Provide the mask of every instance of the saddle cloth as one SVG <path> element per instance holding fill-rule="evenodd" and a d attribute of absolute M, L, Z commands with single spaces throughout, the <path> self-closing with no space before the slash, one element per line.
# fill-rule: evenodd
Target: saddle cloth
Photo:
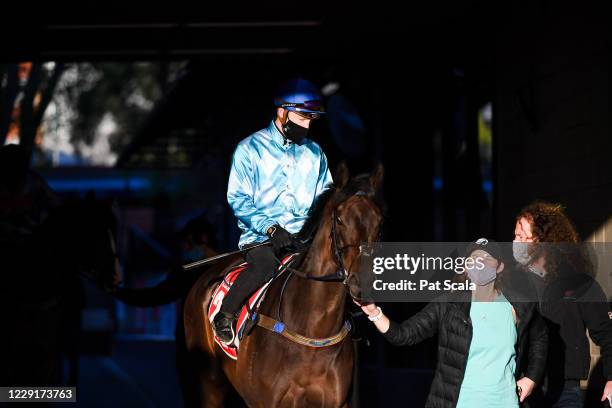
<path fill-rule="evenodd" d="M 214 339 L 218 346 L 231 358 L 236 360 L 240 342 L 246 322 L 252 316 L 248 313 L 257 309 L 265 297 L 266 291 L 271 282 L 286 271 L 286 266 L 290 264 L 298 254 L 294 253 L 283 258 L 279 267 L 279 273 L 269 280 L 249 297 L 240 310 L 236 325 L 235 331 L 236 335 L 233 344 L 229 345 L 223 345 L 215 334 Z M 248 273 L 248 263 L 244 262 L 233 267 L 225 276 L 225 277 L 215 289 L 212 295 L 208 308 L 207 315 L 211 324 L 211 326 L 214 318 L 220 309 L 224 298 L 240 273 Z"/>

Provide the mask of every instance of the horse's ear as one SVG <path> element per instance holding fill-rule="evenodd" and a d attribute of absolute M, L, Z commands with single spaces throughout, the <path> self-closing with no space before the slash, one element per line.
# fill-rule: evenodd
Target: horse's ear
<path fill-rule="evenodd" d="M 344 160 L 340 162 L 340 163 L 335 170 L 333 180 L 334 178 L 334 184 L 338 190 L 342 190 L 348 183 L 350 176 L 348 166 Z"/>
<path fill-rule="evenodd" d="M 374 171 L 372 173 L 370 177 L 370 183 L 373 191 L 375 191 L 375 192 L 379 190 L 382 184 L 384 177 L 384 170 L 383 166 L 380 162 L 376 167 Z"/>

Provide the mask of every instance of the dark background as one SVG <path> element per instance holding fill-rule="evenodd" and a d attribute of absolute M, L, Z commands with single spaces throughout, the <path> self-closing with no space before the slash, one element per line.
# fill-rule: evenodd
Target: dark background
<path fill-rule="evenodd" d="M 329 118 L 313 127 L 313 138 L 324 148 L 333 169 L 344 158 L 354 173 L 368 171 L 380 161 L 385 167 L 385 197 L 388 207 L 384 241 L 468 241 L 483 236 L 509 242 L 513 236 L 514 216 L 522 206 L 539 197 L 564 203 L 584 239 L 607 240 L 612 194 L 610 111 L 611 17 L 603 1 L 441 1 L 426 2 L 378 2 L 365 7 L 356 3 L 324 2 L 237 4 L 185 2 L 143 3 L 90 1 L 77 4 L 17 5 L 3 16 L 7 22 L 0 27 L 0 59 L 5 67 L 24 61 L 44 61 L 131 64 L 140 60 L 158 63 L 162 77 L 172 62 L 186 61 L 182 76 L 165 89 L 153 109 L 121 147 L 118 161 L 110 168 L 83 166 L 56 168 L 42 166 L 38 171 L 57 185 L 74 179 L 91 181 L 84 187 L 64 187 L 61 195 L 78 195 L 104 177 L 135 177 L 152 181 L 156 188 L 98 192 L 118 201 L 122 216 L 122 255 L 127 275 L 136 283 L 140 276 L 162 274 L 169 262 L 155 250 L 128 245 L 131 226 L 149 225 L 153 240 L 172 246 L 173 231 L 191 215 L 204 214 L 217 226 L 221 251 L 235 248 L 238 232 L 224 197 L 231 155 L 237 142 L 267 124 L 273 112 L 271 104 L 275 87 L 285 79 L 301 75 L 321 86 L 337 82 L 339 90 L 328 98 Z M 360 343 L 362 406 L 411 406 L 423 406 L 435 357 L 433 342 L 408 349 L 393 349 L 367 330 L 371 346 Z M 124 406 L 180 406 L 173 372 L 162 370 L 158 383 L 146 367 L 172 358 L 172 349 L 150 340 L 128 340 L 115 338 L 112 353 L 100 345 L 90 347 L 92 355 L 104 355 L 123 369 L 123 377 L 83 377 L 83 389 L 99 395 L 93 381 L 131 384 L 124 390 L 97 396 L 100 406 L 121 406 L 126 391 L 135 401 Z M 492 159 L 483 161 L 479 152 L 479 110 L 489 103 L 492 108 Z M 170 142 L 191 154 L 177 164 L 166 152 Z M 386 305 L 391 317 L 407 316 L 414 306 Z M 115 322 L 127 311 L 98 299 L 99 307 L 108 307 Z M 138 359 L 123 358 L 134 341 L 143 341 Z M 82 360 L 94 374 L 97 361 L 88 356 Z M 168 396 L 162 397 L 157 387 L 167 385 Z M 143 266 L 138 257 L 147 256 L 150 262 Z"/>

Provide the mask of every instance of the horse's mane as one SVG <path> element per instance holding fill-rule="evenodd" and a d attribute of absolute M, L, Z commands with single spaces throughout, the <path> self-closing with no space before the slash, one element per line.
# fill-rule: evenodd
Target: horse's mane
<path fill-rule="evenodd" d="M 326 206 L 337 191 L 336 187 L 332 184 L 330 184 L 328 189 L 324 190 L 315 200 L 308 213 L 308 216 L 302 227 L 297 235 L 298 239 L 303 240 L 308 240 L 315 235 L 322 221 Z"/>
<path fill-rule="evenodd" d="M 321 193 L 315 200 L 309 211 L 308 216 L 303 226 L 297 235 L 298 239 L 303 240 L 307 240 L 313 237 L 316 233 L 323 220 L 325 214 L 325 210 L 330 202 L 340 203 L 351 196 L 359 192 L 363 192 L 371 196 L 379 207 L 384 210 L 384 204 L 382 198 L 377 192 L 373 191 L 370 181 L 370 176 L 367 172 L 353 177 L 345 187 L 341 190 L 337 188 L 334 184 L 330 184 L 328 189 Z"/>

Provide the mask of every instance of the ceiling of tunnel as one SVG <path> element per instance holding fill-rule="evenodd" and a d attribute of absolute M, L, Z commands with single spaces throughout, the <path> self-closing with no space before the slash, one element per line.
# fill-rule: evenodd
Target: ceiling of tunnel
<path fill-rule="evenodd" d="M 160 3 L 150 2 L 145 3 L 109 0 L 83 2 L 76 4 L 52 2 L 43 4 L 16 3 L 5 8 L 14 18 L 0 27 L 0 34 L 12 40 L 0 43 L 4 61 L 31 59 L 53 60 L 142 59 L 178 59 L 187 57 L 206 58 L 241 58 L 256 55 L 284 55 L 306 50 L 310 53 L 325 57 L 333 56 L 340 49 L 357 47 L 369 41 L 386 42 L 401 34 L 407 41 L 422 41 L 423 37 L 410 34 L 426 33 L 428 37 L 450 33 L 460 26 L 463 33 L 469 26 L 466 21 L 482 21 L 482 16 L 492 12 L 487 2 L 474 0 L 455 1 L 445 0 L 406 3 L 400 7 L 400 2 L 385 2 L 365 7 L 355 3 L 312 1 L 307 3 L 288 6 L 283 3 L 265 2 L 234 4 L 177 1 Z M 446 41 L 458 41 L 456 33 Z"/>

